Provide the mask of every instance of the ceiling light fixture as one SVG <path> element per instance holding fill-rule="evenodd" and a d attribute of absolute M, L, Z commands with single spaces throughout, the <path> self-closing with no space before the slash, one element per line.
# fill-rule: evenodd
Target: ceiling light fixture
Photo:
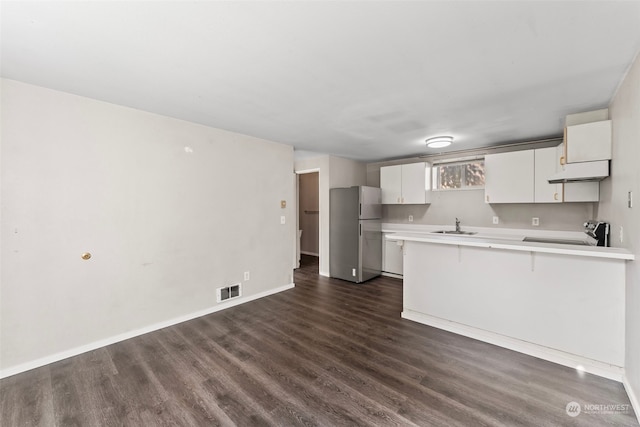
<path fill-rule="evenodd" d="M 426 143 L 427 147 L 432 148 L 441 148 L 446 147 L 452 144 L 453 140 L 453 136 L 436 136 L 438 137 L 433 137 L 426 140 Z"/>

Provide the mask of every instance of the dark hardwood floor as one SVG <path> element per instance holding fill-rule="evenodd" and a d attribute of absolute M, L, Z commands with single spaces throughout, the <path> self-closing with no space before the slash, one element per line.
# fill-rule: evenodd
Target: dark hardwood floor
<path fill-rule="evenodd" d="M 116 344 L 8 378 L 0 381 L 1 426 L 164 426 L 268 425 L 377 426 L 639 426 L 632 409 L 611 413 L 585 405 L 630 405 L 622 384 L 399 318 L 402 307 L 402 283 L 398 279 L 380 278 L 359 285 L 318 276 L 317 259 L 304 256 L 302 268 L 296 271 L 294 289 Z M 567 416 L 566 405 L 574 400 L 582 405 L 582 412 L 576 417 Z"/>

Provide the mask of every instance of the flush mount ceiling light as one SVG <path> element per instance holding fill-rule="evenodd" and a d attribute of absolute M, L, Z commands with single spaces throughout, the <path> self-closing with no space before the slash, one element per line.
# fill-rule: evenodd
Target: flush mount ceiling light
<path fill-rule="evenodd" d="M 436 136 L 438 137 L 433 137 L 426 140 L 426 143 L 427 147 L 432 148 L 441 148 L 446 147 L 452 144 L 453 140 L 453 136 Z"/>

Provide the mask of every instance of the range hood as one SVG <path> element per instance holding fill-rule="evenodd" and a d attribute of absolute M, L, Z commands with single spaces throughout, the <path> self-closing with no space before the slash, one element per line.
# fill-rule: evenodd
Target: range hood
<path fill-rule="evenodd" d="M 609 176 L 609 160 L 603 160 L 602 161 L 598 161 L 574 163 L 568 163 L 563 166 L 563 170 L 548 178 L 548 183 L 564 183 L 577 182 L 600 181 Z"/>

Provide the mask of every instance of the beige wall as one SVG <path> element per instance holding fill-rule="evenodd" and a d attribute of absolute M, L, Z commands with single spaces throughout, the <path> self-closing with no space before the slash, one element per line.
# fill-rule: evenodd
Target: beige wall
<path fill-rule="evenodd" d="M 311 255 L 319 256 L 319 176 L 318 172 L 311 172 L 313 173 L 299 174 L 299 228 L 302 232 L 300 247 L 301 252 Z"/>
<path fill-rule="evenodd" d="M 601 201 L 598 208 L 598 215 L 611 221 L 613 245 L 628 248 L 636 257 L 635 261 L 627 262 L 626 277 L 626 351 L 625 366 L 627 382 L 626 386 L 635 397 L 636 415 L 640 409 L 638 400 L 640 397 L 640 259 L 640 195 L 640 169 L 638 164 L 640 157 L 640 57 L 639 55 L 618 90 L 610 105 L 610 115 L 613 125 L 613 156 L 611 162 L 611 179 L 603 181 L 601 188 Z M 628 191 L 633 192 L 634 204 L 632 208 L 627 207 Z M 621 241 L 621 227 L 623 236 Z"/>
<path fill-rule="evenodd" d="M 2 193 L 1 351 L 1 369 L 6 370 L 157 324 L 216 307 L 216 288 L 241 281 L 244 298 L 271 292 L 292 282 L 292 243 L 295 237 L 295 195 L 292 147 L 9 80 L 2 80 Z M 80 259 L 83 252 L 93 253 L 90 261 Z M 251 271 L 250 281 L 243 282 L 244 272 Z M 280 200 L 288 201 L 286 210 L 280 208 Z M 282 215 L 288 218 L 285 225 L 279 224 Z"/>
<path fill-rule="evenodd" d="M 366 184 L 366 164 L 351 160 L 333 156 L 325 155 L 315 157 L 306 158 L 295 161 L 295 172 L 314 170 L 319 171 L 319 202 L 320 208 L 319 221 L 320 225 L 319 260 L 319 271 L 322 276 L 330 276 L 329 265 L 329 229 L 330 225 L 329 218 L 329 188 L 346 187 Z"/>
<path fill-rule="evenodd" d="M 356 186 L 366 185 L 366 164 L 343 158 L 340 157 L 330 156 L 330 188 L 336 188 Z"/>

